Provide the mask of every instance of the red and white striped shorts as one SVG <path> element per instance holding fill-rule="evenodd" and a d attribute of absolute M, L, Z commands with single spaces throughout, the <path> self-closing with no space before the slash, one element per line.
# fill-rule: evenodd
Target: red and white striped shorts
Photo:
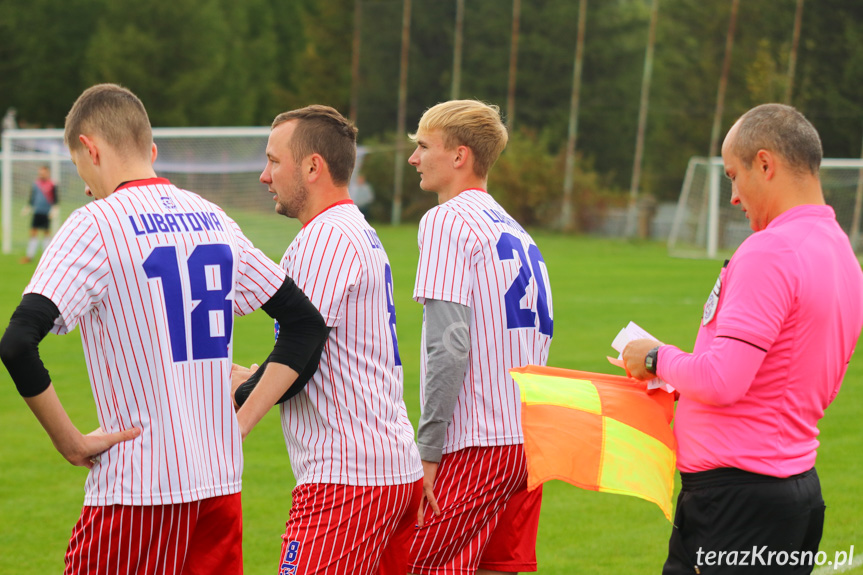
<path fill-rule="evenodd" d="M 292 493 L 292 506 L 284 534 L 278 575 L 345 574 L 403 575 L 407 573 L 408 548 L 411 540 L 422 494 L 422 479 L 412 483 L 390 486 L 354 486 L 330 484 L 305 484 L 297 486 Z"/>
<path fill-rule="evenodd" d="M 471 447 L 443 455 L 434 484 L 434 491 L 441 513 L 436 517 L 429 505 L 425 506 L 424 527 L 417 527 L 410 551 L 409 572 L 421 575 L 449 575 L 475 573 L 478 568 L 504 572 L 537 571 L 535 549 L 541 503 L 541 488 L 527 492 L 527 470 L 523 445 Z"/>
<path fill-rule="evenodd" d="M 64 575 L 106 574 L 127 575 L 167 575 L 242 574 L 242 520 L 241 497 L 238 493 L 193 502 L 156 506 L 85 506 L 73 531 L 65 558 L 66 565 Z"/>

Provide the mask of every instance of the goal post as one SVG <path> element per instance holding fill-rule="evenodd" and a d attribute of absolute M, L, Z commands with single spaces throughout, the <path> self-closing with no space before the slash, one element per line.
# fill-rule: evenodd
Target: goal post
<path fill-rule="evenodd" d="M 156 173 L 182 188 L 190 189 L 223 207 L 241 209 L 272 211 L 272 198 L 266 194 L 258 178 L 265 165 L 266 144 L 270 131 L 270 127 L 231 127 L 227 128 L 153 128 L 153 136 L 159 154 L 154 166 Z M 59 190 L 59 208 L 64 216 L 88 202 L 84 192 L 84 184 L 78 176 L 63 139 L 64 132 L 60 129 L 8 129 L 3 132 L 0 165 L 2 172 L 0 203 L 2 231 L 2 252 L 7 254 L 24 246 L 29 229 L 29 219 L 21 216 L 22 209 L 28 204 L 30 191 L 39 167 L 46 164 Z M 64 217 L 56 217 L 51 225 L 57 226 Z"/>
<path fill-rule="evenodd" d="M 728 257 L 752 233 L 748 221 L 739 206 L 731 206 L 731 183 L 725 176 L 721 157 L 692 157 L 689 162 L 668 239 L 668 254 L 677 257 L 689 257 L 714 259 Z M 833 207 L 839 224 L 850 237 L 855 253 L 859 253 L 861 217 L 861 207 L 863 203 L 863 159 L 826 158 L 821 163 L 820 178 L 826 202 Z"/>

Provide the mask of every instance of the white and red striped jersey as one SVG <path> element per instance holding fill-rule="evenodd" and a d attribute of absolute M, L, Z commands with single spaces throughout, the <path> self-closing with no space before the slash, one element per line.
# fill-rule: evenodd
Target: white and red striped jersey
<path fill-rule="evenodd" d="M 71 214 L 46 250 L 25 293 L 40 293 L 55 303 L 61 313 L 52 331 L 65 334 L 80 324 L 84 351 L 101 428 L 111 432 L 138 426 L 144 432 L 135 439 L 115 445 L 101 456 L 87 478 L 85 505 L 164 505 L 235 493 L 241 491 L 242 441 L 231 398 L 233 315 L 245 315 L 267 302 L 283 283 L 286 273 L 252 245 L 239 228 L 218 206 L 159 177 L 127 183 L 106 198 L 92 202 Z"/>
<path fill-rule="evenodd" d="M 288 248 L 282 260 L 282 266 L 318 309 L 331 330 L 323 352 L 319 368 L 304 390 L 281 406 L 282 425 L 293 470 L 298 485 L 306 483 L 329 483 L 358 486 L 396 485 L 415 481 L 424 475 L 403 398 L 403 372 L 398 350 L 391 270 L 387 255 L 374 229 L 369 225 L 353 202 L 347 200 L 332 205 L 305 225 Z"/>
<path fill-rule="evenodd" d="M 484 190 L 471 189 L 430 210 L 422 218 L 418 232 L 419 256 L 414 299 L 422 304 L 428 299 L 454 302 L 471 308 L 470 338 L 471 344 L 467 368 L 452 420 L 448 428 L 443 453 L 448 453 L 472 446 L 510 445 L 522 443 L 520 389 L 509 374 L 511 368 L 529 364 L 546 365 L 553 331 L 552 297 L 547 270 L 540 251 L 529 234 Z M 424 320 L 423 327 L 421 375 L 421 401 L 425 404 L 426 353 Z"/>

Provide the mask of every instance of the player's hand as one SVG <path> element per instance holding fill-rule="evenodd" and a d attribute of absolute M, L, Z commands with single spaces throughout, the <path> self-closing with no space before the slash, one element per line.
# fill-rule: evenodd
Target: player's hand
<path fill-rule="evenodd" d="M 91 469 L 99 462 L 100 455 L 116 444 L 136 438 L 141 434 L 142 429 L 135 427 L 121 431 L 108 433 L 99 428 L 88 434 L 81 436 L 77 449 L 70 453 L 63 453 L 64 457 L 72 464 L 77 466 L 81 466 Z"/>
<path fill-rule="evenodd" d="M 49 218 L 52 219 L 57 219 L 59 215 L 59 208 L 56 204 L 50 208 L 49 214 Z"/>
<path fill-rule="evenodd" d="M 257 364 L 253 364 L 248 368 L 242 366 L 237 364 L 232 364 L 231 377 L 231 397 L 236 411 L 239 407 L 234 399 L 235 393 L 238 387 L 246 381 L 256 372 L 259 366 Z"/>
<path fill-rule="evenodd" d="M 636 379 L 643 380 L 653 379 L 658 376 L 647 371 L 644 364 L 648 352 L 655 347 L 662 345 L 662 343 L 652 339 L 645 338 L 631 341 L 627 344 L 622 353 L 622 358 L 624 362 L 627 375 Z"/>
<path fill-rule="evenodd" d="M 424 524 L 424 514 L 426 501 L 430 505 L 435 516 L 439 516 L 441 512 L 435 497 L 433 490 L 434 483 L 439 465 L 437 462 L 422 461 L 424 474 L 423 483 L 423 496 L 421 500 L 417 515 L 417 525 L 421 528 Z"/>
<path fill-rule="evenodd" d="M 32 207 L 28 205 L 22 208 L 21 212 L 21 216 L 24 217 L 29 216 L 32 212 Z"/>

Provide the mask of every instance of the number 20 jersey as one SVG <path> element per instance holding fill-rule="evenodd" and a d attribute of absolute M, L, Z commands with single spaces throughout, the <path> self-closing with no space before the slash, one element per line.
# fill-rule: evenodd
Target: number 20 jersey
<path fill-rule="evenodd" d="M 244 315 L 265 304 L 284 282 L 285 272 L 251 244 L 239 228 L 219 207 L 158 177 L 126 183 L 105 199 L 96 200 L 72 213 L 46 250 L 25 293 L 39 293 L 52 300 L 61 312 L 52 332 L 67 333 L 80 324 L 84 351 L 101 429 L 109 432 L 136 427 L 144 431 L 138 438 L 116 445 L 103 454 L 86 479 L 85 505 L 164 505 L 235 493 L 241 491 L 242 440 L 230 397 L 233 315 Z"/>
<path fill-rule="evenodd" d="M 553 316 L 550 283 L 542 255 L 530 235 L 484 190 L 471 189 L 430 210 L 422 218 L 418 232 L 419 260 L 413 298 L 421 303 L 428 299 L 454 302 L 471 308 L 469 359 L 462 386 L 447 434 L 443 452 L 450 453 L 467 447 L 522 444 L 520 390 L 508 372 L 512 368 L 529 364 L 546 365 L 553 331 Z M 424 320 L 423 325 L 421 377 L 421 399 L 425 405 L 426 353 Z"/>

